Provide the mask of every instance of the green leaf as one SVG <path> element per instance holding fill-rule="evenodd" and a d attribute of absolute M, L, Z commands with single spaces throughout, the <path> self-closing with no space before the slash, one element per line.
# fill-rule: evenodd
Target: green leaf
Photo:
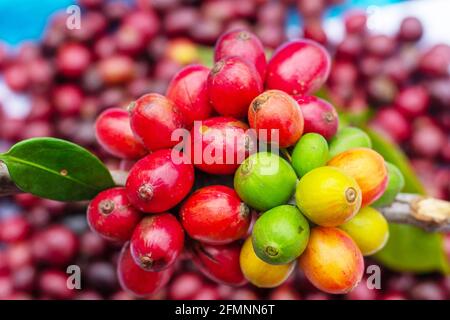
<path fill-rule="evenodd" d="M 428 233 L 421 229 L 409 225 L 405 225 L 389 223 L 390 235 L 389 240 L 384 249 L 375 255 L 374 257 L 384 265 L 393 270 L 404 272 L 411 272 L 422 273 L 435 272 L 450 273 L 450 267 L 446 259 L 442 244 L 442 235 L 438 233 Z"/>
<path fill-rule="evenodd" d="M 22 191 L 34 194 L 39 197 L 62 201 L 78 201 L 91 199 L 101 191 L 114 186 L 113 180 L 108 170 L 98 158 L 84 148 L 70 142 L 53 138 L 34 138 L 17 143 L 6 153 L 0 155 L 0 160 L 5 163 L 13 181 Z"/>
<path fill-rule="evenodd" d="M 405 186 L 403 190 L 405 192 L 423 194 L 425 194 L 425 190 L 422 184 L 418 178 L 415 174 L 410 164 L 408 159 L 401 149 L 396 145 L 390 142 L 386 139 L 374 131 L 366 128 L 366 132 L 367 132 L 372 141 L 373 149 L 380 153 L 386 161 L 390 162 L 399 168 L 403 175 L 405 179 Z"/>

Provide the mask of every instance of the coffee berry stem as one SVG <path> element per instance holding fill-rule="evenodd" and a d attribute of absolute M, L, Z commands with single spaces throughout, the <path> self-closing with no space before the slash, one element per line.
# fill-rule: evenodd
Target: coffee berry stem
<path fill-rule="evenodd" d="M 399 193 L 394 202 L 389 206 L 378 209 L 386 218 L 389 222 L 414 225 L 430 232 L 450 232 L 450 202 L 421 195 L 405 193 Z M 11 179 L 5 164 L 0 162 L 0 196 L 6 196 L 21 193 L 21 190 L 15 185 Z M 124 186 L 129 172 L 122 170 L 110 170 L 114 182 L 118 186 Z M 290 203 L 295 205 L 295 199 L 291 199 Z"/>

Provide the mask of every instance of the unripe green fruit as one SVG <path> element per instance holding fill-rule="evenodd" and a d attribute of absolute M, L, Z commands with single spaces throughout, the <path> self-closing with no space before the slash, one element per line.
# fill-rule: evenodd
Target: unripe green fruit
<path fill-rule="evenodd" d="M 266 212 L 259 217 L 254 226 L 252 233 L 252 240 L 254 249 L 257 256 L 262 260 L 270 264 L 286 264 L 295 260 L 305 250 L 309 237 L 309 223 L 296 207 L 289 205 L 283 205 L 274 208 Z"/>
<path fill-rule="evenodd" d="M 389 229 L 387 221 L 379 211 L 370 207 L 365 207 L 360 210 L 360 212 L 347 222 L 339 227 L 341 229 L 345 231 L 356 243 L 364 256 L 371 255 L 377 252 L 383 248 L 387 241 L 389 236 Z"/>
<path fill-rule="evenodd" d="M 394 165 L 386 161 L 386 165 L 388 173 L 388 185 L 385 191 L 381 197 L 371 205 L 377 207 L 381 207 L 390 205 L 395 199 L 398 193 L 404 188 L 405 182 L 403 175 L 399 169 Z"/>
<path fill-rule="evenodd" d="M 331 140 L 329 146 L 329 158 L 332 158 L 338 154 L 353 148 L 360 148 L 362 147 L 371 148 L 372 144 L 369 136 L 362 130 L 358 128 L 354 127 L 343 127 Z"/>
<path fill-rule="evenodd" d="M 315 133 L 309 133 L 304 135 L 303 135 L 296 145 L 293 151 L 292 156 L 292 165 L 298 176 L 301 177 L 311 170 L 325 165 L 328 160 L 328 144 L 325 138 L 319 134 Z"/>
<path fill-rule="evenodd" d="M 287 161 L 275 154 L 267 152 L 261 152 L 252 155 L 243 162 L 239 167 L 234 177 L 234 187 L 240 198 L 248 205 L 260 211 L 265 211 L 288 202 L 295 190 L 296 182 L 297 178 L 294 170 Z"/>

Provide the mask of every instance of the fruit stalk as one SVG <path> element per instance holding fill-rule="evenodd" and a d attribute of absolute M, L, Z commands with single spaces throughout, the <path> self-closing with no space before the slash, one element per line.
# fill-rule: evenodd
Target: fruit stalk
<path fill-rule="evenodd" d="M 389 206 L 378 209 L 386 218 L 389 222 L 414 225 L 430 232 L 450 232 L 450 202 L 430 197 L 423 196 L 415 194 L 403 193 L 399 193 L 394 202 Z M 16 187 L 11 179 L 5 164 L 0 162 L 0 196 L 6 196 L 21 193 L 20 189 Z M 124 186 L 127 176 L 127 172 L 122 170 L 111 170 L 111 174 L 115 183 L 119 186 Z M 295 199 L 293 199 L 291 204 L 295 204 Z"/>

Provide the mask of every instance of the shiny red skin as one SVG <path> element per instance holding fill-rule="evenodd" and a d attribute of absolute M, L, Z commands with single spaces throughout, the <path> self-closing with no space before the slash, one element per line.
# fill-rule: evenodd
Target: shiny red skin
<path fill-rule="evenodd" d="M 77 290 L 73 290 L 67 286 L 67 282 L 69 275 L 62 271 L 54 269 L 49 269 L 43 271 L 40 275 L 38 281 L 38 286 L 40 291 L 42 295 L 54 299 L 69 299 L 73 298 Z"/>
<path fill-rule="evenodd" d="M 131 128 L 135 135 L 140 139 L 147 149 L 154 151 L 175 146 L 179 141 L 172 141 L 171 136 L 173 131 L 177 129 L 181 129 L 185 127 L 184 117 L 178 108 L 169 99 L 159 94 L 154 93 L 147 94 L 136 100 L 130 107 L 130 118 Z"/>
<path fill-rule="evenodd" d="M 162 271 L 173 265 L 183 250 L 184 244 L 184 232 L 181 225 L 175 217 L 168 213 L 163 213 L 146 217 L 138 224 L 133 233 L 130 243 L 130 248 L 133 259 L 141 268 L 147 271 Z"/>
<path fill-rule="evenodd" d="M 32 253 L 36 261 L 48 265 L 58 265 L 63 266 L 69 263 L 75 256 L 78 250 L 79 244 L 77 236 L 71 230 L 64 226 L 60 225 L 53 225 L 35 234 L 31 242 L 32 246 Z"/>
<path fill-rule="evenodd" d="M 237 30 L 233 30 L 223 34 L 218 40 L 215 46 L 214 55 L 214 61 L 216 62 L 221 60 L 228 56 L 238 56 L 247 60 L 255 66 L 262 79 L 264 80 L 267 63 L 263 45 L 257 36 L 248 30 L 239 29 Z"/>
<path fill-rule="evenodd" d="M 187 271 L 180 274 L 175 277 L 171 283 L 168 289 L 168 295 L 171 300 L 192 300 L 197 292 L 204 286 L 204 277 L 202 277 L 197 273 Z"/>
<path fill-rule="evenodd" d="M 208 244 L 219 245 L 228 244 L 245 236 L 250 224 L 251 217 L 249 208 L 240 200 L 236 192 L 231 188 L 219 185 L 215 185 L 202 188 L 196 191 L 185 201 L 180 210 L 180 215 L 183 227 L 191 238 Z"/>
<path fill-rule="evenodd" d="M 429 106 L 430 100 L 427 90 L 423 86 L 418 85 L 414 86 L 407 87 L 401 90 L 396 97 L 394 102 L 397 109 L 404 114 L 407 118 L 414 118 L 418 116 L 422 115 L 426 113 Z"/>
<path fill-rule="evenodd" d="M 73 84 L 63 84 L 54 88 L 52 93 L 53 99 L 53 104 L 56 110 L 61 116 L 66 117 L 70 117 L 78 115 L 82 106 L 83 100 L 83 93 L 79 87 Z"/>
<path fill-rule="evenodd" d="M 144 36 L 145 40 L 148 41 L 152 39 L 158 32 L 160 24 L 158 17 L 154 11 L 150 9 L 145 10 L 137 10 L 127 14 L 124 20 L 123 24 L 128 25 L 138 30 L 140 34 Z"/>
<path fill-rule="evenodd" d="M 209 101 L 207 85 L 207 80 L 210 70 L 210 69 L 201 65 L 188 65 L 181 70 L 172 78 L 165 95 L 175 104 L 184 116 L 186 124 L 190 128 L 195 120 L 204 120 L 210 117 L 213 110 L 212 106 Z"/>
<path fill-rule="evenodd" d="M 324 47 L 317 43 L 310 40 L 294 40 L 287 43 L 278 48 L 269 62 L 267 67 L 266 76 L 266 89 L 278 89 L 293 95 L 310 95 L 319 89 L 326 81 L 330 72 L 331 63 L 331 59 L 329 54 Z"/>
<path fill-rule="evenodd" d="M 229 174 L 233 174 L 237 169 L 242 161 L 249 156 L 256 146 L 248 137 L 246 133 L 249 128 L 245 123 L 230 117 L 213 117 L 202 122 L 201 126 L 195 126 L 190 130 L 191 148 L 187 150 L 191 157 L 191 160 L 195 167 L 207 173 L 224 175 Z M 233 155 L 233 159 L 232 163 L 227 163 L 227 155 Z M 212 163 L 208 163 L 208 158 L 216 160 Z M 239 159 L 240 155 L 244 155 L 244 159 Z"/>
<path fill-rule="evenodd" d="M 124 159 L 138 159 L 143 157 L 147 152 L 144 146 L 134 135 L 130 126 L 129 115 L 127 111 L 119 108 L 110 108 L 101 113 L 98 117 L 95 124 L 95 132 L 98 143 L 107 151 L 114 156 Z"/>
<path fill-rule="evenodd" d="M 76 43 L 67 43 L 58 49 L 56 60 L 56 64 L 58 69 L 64 76 L 73 78 L 81 76 L 88 67 L 91 62 L 91 55 L 89 50 L 83 45 Z"/>
<path fill-rule="evenodd" d="M 300 138 L 304 131 L 304 118 L 296 101 L 291 96 L 284 92 L 279 90 L 268 90 L 253 100 L 248 111 L 248 120 L 251 128 L 256 130 L 257 136 L 259 140 L 265 140 L 268 142 L 276 143 L 276 137 L 272 135 L 272 130 L 278 130 L 278 144 L 281 148 L 285 148 L 294 145 Z"/>
<path fill-rule="evenodd" d="M 100 192 L 90 203 L 87 210 L 87 220 L 90 227 L 94 232 L 106 239 L 118 242 L 124 242 L 130 239 L 135 228 L 141 219 L 142 216 L 140 212 L 131 205 L 127 197 L 126 189 L 122 187 L 116 187 Z"/>
<path fill-rule="evenodd" d="M 127 196 L 131 203 L 137 208 L 148 213 L 158 213 L 166 211 L 175 206 L 187 195 L 193 186 L 194 178 L 194 168 L 192 164 L 184 162 L 179 164 L 172 161 L 172 152 L 176 153 L 177 158 L 183 156 L 182 154 L 170 149 L 159 150 L 139 160 L 131 169 L 126 184 Z"/>
<path fill-rule="evenodd" d="M 117 272 L 120 284 L 122 289 L 135 296 L 142 297 L 149 296 L 156 293 L 164 287 L 168 283 L 173 272 L 173 268 L 170 268 L 160 272 L 156 272 L 146 271 L 140 268 L 134 261 L 131 254 L 129 245 L 127 242 L 124 246 L 120 255 L 117 268 Z"/>
<path fill-rule="evenodd" d="M 304 133 L 308 133 L 312 132 L 317 133 L 328 139 L 332 138 L 336 134 L 339 125 L 339 121 L 337 112 L 333 105 L 322 99 L 312 96 L 304 96 L 295 98 L 302 112 L 304 119 Z"/>
<path fill-rule="evenodd" d="M 224 284 L 234 286 L 241 286 L 247 283 L 247 282 L 240 268 L 240 258 L 241 244 L 237 242 L 231 243 L 227 245 L 213 245 L 203 244 L 197 241 L 193 246 L 192 250 L 193 256 L 193 261 L 203 274 L 213 281 Z"/>
<path fill-rule="evenodd" d="M 263 91 L 263 83 L 260 76 L 254 66 L 244 59 L 236 56 L 229 56 L 215 63 L 208 77 L 208 90 L 209 98 L 216 112 L 225 116 L 231 116 L 237 118 L 243 118 L 247 113 L 250 102 Z"/>

